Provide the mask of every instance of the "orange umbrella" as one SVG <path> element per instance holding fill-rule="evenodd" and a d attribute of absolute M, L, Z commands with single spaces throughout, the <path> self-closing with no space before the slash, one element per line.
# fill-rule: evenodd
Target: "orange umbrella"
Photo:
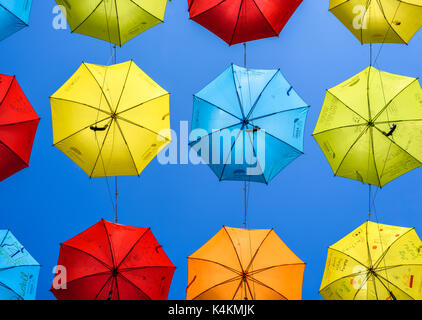
<path fill-rule="evenodd" d="M 305 265 L 284 243 L 273 230 L 255 230 L 224 227 L 218 233 L 203 246 L 188 258 L 188 277 L 187 300 L 300 300 L 302 296 L 302 287 Z"/>

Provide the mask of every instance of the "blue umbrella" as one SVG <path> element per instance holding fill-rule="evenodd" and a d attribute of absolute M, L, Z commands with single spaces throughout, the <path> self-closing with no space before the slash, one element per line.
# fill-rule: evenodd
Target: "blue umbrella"
<path fill-rule="evenodd" d="M 0 41 L 8 37 L 14 33 L 29 25 L 29 18 L 32 2 L 32 0 L 0 0 Z"/>
<path fill-rule="evenodd" d="M 203 162 L 209 165 L 220 181 L 227 180 L 268 183 L 284 168 L 303 153 L 304 128 L 309 107 L 298 95 L 279 70 L 254 70 L 231 65 L 216 79 L 194 96 L 194 107 L 190 145 L 200 156 Z"/>
<path fill-rule="evenodd" d="M 40 269 L 40 265 L 39 264 L 18 241 L 9 230 L 0 230 L 0 300 L 34 300 L 36 295 L 36 290 Z"/>

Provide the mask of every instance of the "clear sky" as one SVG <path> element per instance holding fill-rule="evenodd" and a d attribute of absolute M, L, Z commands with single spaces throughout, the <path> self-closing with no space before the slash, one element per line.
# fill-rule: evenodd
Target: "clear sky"
<path fill-rule="evenodd" d="M 303 289 L 303 299 L 321 299 L 318 292 L 324 269 L 327 247 L 367 220 L 368 188 L 358 182 L 334 176 L 321 151 L 311 136 L 321 108 L 326 90 L 347 79 L 367 67 L 369 63 L 369 46 L 363 46 L 328 10 L 328 0 L 305 0 L 293 16 L 279 37 L 252 42 L 248 46 L 248 66 L 252 68 L 279 69 L 311 107 L 305 133 L 305 154 L 282 171 L 269 185 L 251 184 L 249 221 L 252 228 L 273 228 L 289 247 L 307 264 Z M 42 265 L 37 295 L 39 299 L 54 299 L 49 290 L 53 276 L 52 269 L 57 262 L 60 244 L 103 218 L 113 220 L 113 213 L 104 178 L 91 179 L 68 158 L 53 146 L 49 98 L 76 70 L 82 62 L 108 64 L 111 48 L 104 41 L 52 28 L 54 0 L 34 1 L 29 27 L 0 43 L 0 73 L 15 75 L 33 106 L 42 119 L 35 140 L 30 168 L 24 170 L 0 184 L 0 229 L 9 228 Z M 234 182 L 220 182 L 206 165 L 161 165 L 155 159 L 139 177 L 120 178 L 119 216 L 121 224 L 150 227 L 177 268 L 170 291 L 169 299 L 184 299 L 187 279 L 187 257 L 201 246 L 223 226 L 241 227 L 243 219 L 242 184 Z M 216 77 L 231 63 L 243 64 L 243 46 L 230 46 L 188 18 L 187 0 L 174 0 L 168 4 L 165 23 L 147 31 L 118 49 L 118 63 L 131 59 L 157 82 L 171 93 L 171 119 L 173 128 L 178 132 L 180 121 L 192 120 L 192 96 Z M 382 223 L 411 227 L 422 233 L 420 202 L 422 172 L 418 169 L 395 180 L 378 192 L 376 203 L 378 218 Z M 421 76 L 422 31 L 412 39 L 409 46 L 385 45 L 378 60 L 380 68 L 389 72 L 416 77 Z"/>

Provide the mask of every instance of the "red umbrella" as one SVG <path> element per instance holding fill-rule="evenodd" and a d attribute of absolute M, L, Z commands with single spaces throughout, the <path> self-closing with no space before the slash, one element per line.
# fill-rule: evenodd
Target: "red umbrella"
<path fill-rule="evenodd" d="M 164 300 L 168 298 L 168 293 L 175 268 L 153 235 L 150 229 L 125 226 L 102 220 L 96 224 L 80 234 L 61 244 L 58 266 L 63 266 L 65 271 L 58 273 L 51 289 L 56 298 L 60 300 Z M 59 277 L 63 280 L 60 284 Z"/>
<path fill-rule="evenodd" d="M 303 0 L 188 0 L 189 8 L 190 18 L 209 30 L 221 38 L 230 45 L 270 37 L 278 36 L 287 22 Z"/>
<path fill-rule="evenodd" d="M 33 143 L 37 128 L 40 119 L 30 104 L 14 76 L 0 75 L 0 181 L 2 181 L 24 168 L 28 167 Z"/>

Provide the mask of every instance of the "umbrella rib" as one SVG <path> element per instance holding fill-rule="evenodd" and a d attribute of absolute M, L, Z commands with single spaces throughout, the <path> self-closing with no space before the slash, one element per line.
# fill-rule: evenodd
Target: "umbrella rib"
<path fill-rule="evenodd" d="M 28 167 L 29 165 L 29 163 L 28 163 L 24 160 L 14 151 L 8 146 L 6 144 L 1 141 L 0 140 L 0 145 L 4 146 L 4 147 L 12 153 L 17 156 L 17 158 L 26 166 L 24 167 Z"/>
<path fill-rule="evenodd" d="M 27 265 L 19 265 L 13 266 L 2 268 L 0 268 L 0 272 L 2 271 L 9 270 L 17 268 L 28 267 L 40 267 L 41 269 L 41 265 L 37 264 L 39 265 L 34 264 L 34 265 L 29 264 Z"/>
<path fill-rule="evenodd" d="M 132 0 L 129 0 L 143 11 L 147 13 L 149 15 L 155 18 L 161 22 L 161 23 L 164 22 L 164 21 L 154 15 L 146 10 L 140 6 L 138 5 L 140 4 L 136 3 Z"/>
<path fill-rule="evenodd" d="M 55 143 L 52 145 L 56 146 L 61 143 L 70 138 L 78 134 L 94 125 L 98 124 L 109 119 L 111 117 L 108 117 L 101 120 L 97 121 L 96 122 L 85 127 L 66 137 Z"/>
<path fill-rule="evenodd" d="M 264 19 L 274 33 L 274 36 L 278 36 L 278 34 L 275 30 L 271 24 L 267 19 L 265 15 L 263 13 L 258 5 L 255 0 L 252 0 L 252 1 Z"/>
<path fill-rule="evenodd" d="M 85 280 L 85 279 L 97 276 L 101 276 L 109 274 L 111 272 L 100 272 L 102 273 L 97 273 L 83 276 L 79 278 L 74 279 L 70 281 L 66 282 L 66 284 L 70 284 L 77 281 L 81 280 Z"/>
<path fill-rule="evenodd" d="M 194 97 L 205 102 L 206 103 L 232 116 L 240 121 L 242 121 L 242 119 L 227 111 L 222 108 L 221 108 L 214 104 L 202 98 L 195 95 L 194 96 Z"/>
<path fill-rule="evenodd" d="M 117 3 L 116 0 L 114 0 L 115 5 L 116 19 L 118 32 L 119 40 L 119 46 L 122 46 L 121 34 L 119 18 L 117 7 Z M 117 106 L 116 109 L 117 111 Z M 116 284 L 117 286 L 117 283 Z"/>
<path fill-rule="evenodd" d="M 287 145 L 297 151 L 298 153 L 303 154 L 304 154 L 304 152 L 300 150 L 288 143 L 284 141 L 279 138 L 276 137 L 270 133 L 269 134 L 266 130 L 265 133 L 265 134 L 270 136 L 277 140 L 278 140 L 284 144 Z"/>
<path fill-rule="evenodd" d="M 238 126 L 242 124 L 242 122 L 236 124 L 217 130 L 212 132 L 204 136 L 198 138 L 197 140 L 193 141 L 190 142 L 189 145 L 192 146 L 194 145 L 202 139 L 206 137 L 208 137 L 214 134 L 221 132 L 230 128 Z"/>
<path fill-rule="evenodd" d="M 355 141 L 350 147 L 343 158 L 338 167 L 336 171 L 335 170 L 335 175 L 337 175 L 342 165 L 349 154 L 350 152 L 360 139 L 367 131 L 368 127 L 366 127 L 360 134 L 356 139 Z"/>
<path fill-rule="evenodd" d="M 261 242 L 254 254 L 249 264 L 245 270 L 247 272 L 248 272 L 254 261 L 257 255 L 263 244 L 267 239 L 269 236 L 273 231 L 273 229 L 271 229 L 266 235 Z"/>
<path fill-rule="evenodd" d="M 16 80 L 16 78 L 17 77 L 13 76 L 9 86 L 6 92 L 5 91 L 5 95 L 2 98 L 1 103 L 0 101 L 0 106 L 2 105 L 10 91 L 13 84 Z M 1 4 L 0 6 L 2 6 Z"/>
<path fill-rule="evenodd" d="M 101 0 L 91 13 L 80 23 L 77 27 L 70 31 L 73 33 L 76 32 L 77 29 L 83 25 L 81 24 L 84 24 L 94 13 L 100 6 L 103 2 L 104 4 L 104 0 Z"/>
<path fill-rule="evenodd" d="M 377 2 L 380 8 L 381 14 L 382 12 L 383 17 L 387 23 L 389 27 L 385 35 L 383 42 L 384 43 L 387 37 L 388 32 L 390 29 L 393 30 L 393 31 L 404 44 L 408 44 L 397 32 L 393 27 L 392 24 L 393 24 L 393 20 L 390 23 L 389 21 L 388 21 L 384 11 L 384 9 L 382 5 L 378 0 Z M 399 2 L 395 12 L 395 14 L 393 17 L 393 19 L 396 17 L 398 11 L 402 2 L 403 1 L 397 1 Z"/>
<path fill-rule="evenodd" d="M 385 286 L 384 284 L 381 280 L 381 279 L 394 287 L 409 297 L 413 300 L 415 300 L 414 298 L 405 292 L 399 287 L 393 283 L 386 279 L 382 276 L 378 274 L 374 275 L 381 281 L 381 284 L 382 282 L 385 288 Z M 387 289 L 390 293 L 392 293 L 391 290 Z"/>
<path fill-rule="evenodd" d="M 266 90 L 269 86 L 269 85 L 275 78 L 278 74 L 279 72 L 281 75 L 280 69 L 278 69 L 267 83 L 264 87 L 263 89 L 259 95 L 251 108 L 251 109 L 248 114 L 246 118 L 249 120 L 250 117 L 253 113 L 256 107 L 262 96 Z"/>
<path fill-rule="evenodd" d="M 127 73 L 120 96 L 116 106 L 115 112 L 117 115 L 119 105 L 120 105 L 121 100 L 127 83 L 130 71 L 133 64 L 133 60 L 131 60 L 129 64 L 129 65 Z"/>
<path fill-rule="evenodd" d="M 259 269 L 255 270 L 252 271 L 248 273 L 248 274 L 252 276 L 253 275 L 270 270 L 272 269 L 285 267 L 296 266 L 305 266 L 306 264 L 302 262 L 300 263 L 293 263 L 289 264 L 277 265 L 272 266 Z"/>
<path fill-rule="evenodd" d="M 248 120 L 251 121 L 260 120 L 264 118 L 271 117 L 280 114 L 293 111 L 306 110 L 307 110 L 311 107 L 307 106 L 302 107 L 294 108 L 293 108 L 280 111 L 265 115 L 250 119 Z"/>
<path fill-rule="evenodd" d="M 102 220 L 102 222 L 104 229 L 108 242 L 110 250 L 111 257 L 112 259 L 113 267 L 114 269 L 116 265 L 115 262 L 113 249 L 110 237 L 110 235 L 105 224 L 105 220 Z"/>
<path fill-rule="evenodd" d="M 422 162 L 418 159 L 412 155 L 406 150 L 396 143 L 394 140 L 390 139 L 390 137 L 386 137 L 386 138 L 400 149 L 410 156 L 410 157 L 414 159 L 420 164 L 422 164 Z M 381 133 L 383 134 L 383 132 L 379 129 L 377 127 L 373 127 L 376 129 Z"/>
<path fill-rule="evenodd" d="M 129 255 L 133 250 L 138 243 L 142 240 L 146 233 L 150 232 L 150 231 L 149 227 L 138 239 L 123 258 L 119 264 L 117 265 L 117 269 L 119 269 L 122 264 Z"/>
<path fill-rule="evenodd" d="M 355 294 L 352 300 L 355 300 L 358 294 L 365 285 L 367 285 L 369 279 L 371 275 L 370 273 L 367 273 L 365 279 L 362 283 L 362 285 L 358 289 Z"/>
<path fill-rule="evenodd" d="M 242 281 L 239 281 L 239 284 L 236 289 L 232 299 L 230 300 L 234 300 L 236 296 L 239 291 L 240 287 L 241 289 Z"/>
<path fill-rule="evenodd" d="M 104 284 L 99 291 L 95 297 L 94 300 L 97 300 L 98 297 L 103 290 L 110 280 L 111 278 L 112 280 L 112 276 L 110 276 L 105 282 Z"/>
<path fill-rule="evenodd" d="M 227 0 L 223 0 L 221 1 L 215 5 L 208 9 L 202 12 L 201 12 L 195 16 L 191 16 L 190 19 L 192 19 L 196 18 L 201 15 L 207 13 L 209 11 L 210 11 L 215 8 Z"/>
<path fill-rule="evenodd" d="M 0 4 L 0 7 L 4 9 L 4 10 L 8 12 L 20 21 L 27 27 L 30 25 L 26 22 L 22 20 L 22 19 L 12 12 L 2 4 Z"/>
<path fill-rule="evenodd" d="M 131 285 L 137 289 L 146 297 L 147 297 L 147 300 L 152 300 L 150 296 L 149 298 L 149 294 L 148 296 L 144 291 L 131 281 L 128 279 L 123 275 L 119 273 L 118 276 L 119 277 L 120 277 L 126 281 Z"/>
<path fill-rule="evenodd" d="M 0 243 L 0 247 L 2 247 L 6 239 L 9 234 L 10 233 L 11 233 L 9 229 L 8 228 L 3 238 Z"/>
<path fill-rule="evenodd" d="M 243 108 L 242 101 L 241 101 L 237 86 L 235 75 L 234 69 L 234 65 L 232 63 L 231 67 L 232 71 L 232 76 L 235 89 L 237 98 L 238 98 L 238 101 L 241 112 L 243 118 L 245 118 L 245 114 Z"/>
<path fill-rule="evenodd" d="M 203 291 L 197 295 L 193 298 L 190 300 L 195 300 L 202 295 L 207 292 L 211 290 L 216 288 L 216 287 L 230 283 L 241 279 L 241 277 L 237 276 L 238 277 L 231 278 L 215 285 Z"/>
<path fill-rule="evenodd" d="M 151 268 L 156 269 L 176 269 L 176 267 L 172 266 L 144 266 L 142 267 L 137 267 L 129 268 L 119 269 L 119 272 L 123 273 L 124 272 L 129 272 L 134 271 L 147 269 Z"/>
<path fill-rule="evenodd" d="M 101 112 L 105 114 L 109 115 L 111 114 L 107 112 L 98 108 L 91 106 L 87 104 L 75 101 L 73 101 L 68 99 L 58 98 L 53 96 L 49 98 L 51 99 L 49 100 L 58 100 L 71 103 L 77 104 L 81 106 L 87 107 L 95 110 L 99 112 Z"/>
<path fill-rule="evenodd" d="M 412 266 L 417 267 L 422 267 L 422 264 L 400 264 L 402 265 L 397 265 L 381 267 L 377 267 L 375 270 L 381 272 L 379 271 L 384 271 L 397 268 Z"/>
<path fill-rule="evenodd" d="M 93 255 L 83 250 L 63 243 L 62 242 L 61 246 L 64 246 L 69 248 L 83 253 L 89 256 L 98 262 L 111 271 L 113 269 L 109 265 L 99 259 Z M 106 273 L 105 271 L 104 273 Z"/>
<path fill-rule="evenodd" d="M 93 167 L 90 175 L 88 176 L 92 177 L 95 170 L 97 166 L 98 160 L 99 160 L 101 156 L 101 160 L 102 158 L 102 151 L 108 136 L 110 130 L 112 125 L 113 120 L 111 120 L 110 124 L 104 137 L 104 139 L 100 148 L 99 148 L 99 152 Z M 103 164 L 104 173 L 106 174 L 104 165 Z M 98 142 L 97 138 L 97 147 L 99 147 Z"/>
<path fill-rule="evenodd" d="M 374 118 L 374 123 L 381 115 L 381 114 L 385 112 L 386 110 L 397 97 L 407 89 L 414 83 L 418 81 L 418 80 L 416 77 L 414 80 L 405 87 L 392 98 L 378 113 Z M 388 121 L 385 123 L 389 123 L 394 121 Z M 404 121 L 412 121 L 410 120 L 401 120 Z M 378 123 L 380 123 L 379 121 Z"/>
<path fill-rule="evenodd" d="M 237 274 L 237 275 L 241 276 L 242 273 L 221 263 L 219 263 L 215 261 L 206 259 L 198 258 L 188 257 L 188 259 L 202 261 L 211 263 L 216 264 L 227 269 L 232 272 Z"/>
<path fill-rule="evenodd" d="M 240 267 L 242 271 L 243 274 L 244 269 L 242 265 L 242 263 L 239 255 L 237 251 L 233 241 L 229 233 L 228 232 L 226 227 L 224 227 L 224 229 L 232 245 L 237 257 Z"/>
<path fill-rule="evenodd" d="M 163 97 L 171 94 L 167 92 L 166 93 L 150 99 L 146 101 L 129 108 L 123 111 L 115 113 L 118 115 L 120 115 L 127 112 L 139 107 L 140 107 L 147 103 Z"/>
<path fill-rule="evenodd" d="M 377 260 L 374 265 L 374 268 L 377 268 L 381 262 L 385 257 L 391 248 L 392 247 L 402 238 L 410 232 L 415 230 L 416 229 L 412 228 L 408 230 L 399 237 L 391 244 L 390 245 L 384 252 Z"/>
<path fill-rule="evenodd" d="M 329 90 L 326 91 L 330 94 L 336 99 L 340 102 L 341 102 L 343 106 L 344 106 L 358 116 L 366 122 L 364 123 L 368 123 L 368 120 L 366 119 L 361 115 L 353 109 L 347 105 L 340 99 L 334 94 Z"/>
<path fill-rule="evenodd" d="M 113 111 L 110 102 L 108 100 L 107 96 L 106 96 L 104 91 L 102 87 L 91 71 L 86 64 L 87 63 L 83 63 L 83 64 L 90 74 L 100 89 L 105 100 L 106 101 L 111 113 L 113 113 Z M 104 83 L 106 78 L 106 74 L 105 72 L 104 79 Z"/>
<path fill-rule="evenodd" d="M 339 281 L 346 279 L 346 278 L 358 276 L 362 274 L 362 272 L 357 272 L 359 273 L 351 273 L 353 274 L 343 276 L 335 280 L 334 280 L 326 285 L 324 287 L 320 288 L 319 293 L 320 293 L 330 286 Z"/>
<path fill-rule="evenodd" d="M 119 116 L 115 119 L 118 119 L 126 122 L 135 126 L 139 127 L 148 131 L 155 134 L 155 135 L 159 136 L 164 140 L 168 142 L 170 141 L 169 138 L 165 137 L 160 134 L 156 132 L 155 131 L 143 126 L 129 120 L 120 116 Z"/>
<path fill-rule="evenodd" d="M 256 298 L 255 289 L 253 294 L 248 281 L 247 278 L 246 278 L 244 282 L 245 282 L 247 288 L 252 299 L 253 300 L 257 299 Z M 246 296 L 245 298 L 247 298 Z"/>
<path fill-rule="evenodd" d="M 328 129 L 315 133 L 312 134 L 313 137 L 316 137 L 317 135 L 325 133 L 339 129 L 351 128 L 356 127 L 363 126 L 367 126 L 366 122 L 361 124 L 347 125 L 334 128 Z"/>
<path fill-rule="evenodd" d="M 245 5 L 246 7 L 245 1 L 242 0 L 240 3 L 239 11 L 237 17 L 235 25 L 233 31 L 231 39 L 229 43 L 230 47 L 232 45 L 233 41 L 236 31 L 240 18 L 241 13 L 243 5 Z"/>
<path fill-rule="evenodd" d="M 12 292 L 14 294 L 20 299 L 18 300 L 24 300 L 22 296 L 13 290 L 13 289 L 1 282 L 0 281 L 0 286 L 1 286 Z"/>
<path fill-rule="evenodd" d="M 288 300 L 287 297 L 286 297 L 281 293 L 271 287 L 260 281 L 252 277 L 249 277 L 249 279 L 253 282 L 257 283 L 257 284 L 262 286 L 268 289 L 269 289 L 279 295 L 283 298 L 285 299 L 283 300 Z"/>
<path fill-rule="evenodd" d="M 232 151 L 239 137 L 242 132 L 242 130 L 239 130 L 239 132 L 235 140 L 232 145 L 228 156 L 227 157 L 225 162 L 224 163 L 224 164 L 221 174 L 219 178 L 220 181 L 222 181 L 223 177 L 227 164 L 227 163 L 229 159 L 230 156 L 231 158 Z"/>
<path fill-rule="evenodd" d="M 129 146 L 127 141 L 119 124 L 116 118 L 116 121 L 115 121 L 122 137 L 128 150 L 128 151 L 137 174 L 139 175 L 139 173 L 140 173 L 138 169 L 135 161 Z"/>
<path fill-rule="evenodd" d="M 332 250 L 340 253 L 352 259 L 358 263 L 359 264 L 367 268 L 367 266 L 366 265 L 355 258 L 351 256 L 350 255 L 343 252 L 337 249 L 335 249 L 331 247 L 329 247 L 329 250 Z"/>

